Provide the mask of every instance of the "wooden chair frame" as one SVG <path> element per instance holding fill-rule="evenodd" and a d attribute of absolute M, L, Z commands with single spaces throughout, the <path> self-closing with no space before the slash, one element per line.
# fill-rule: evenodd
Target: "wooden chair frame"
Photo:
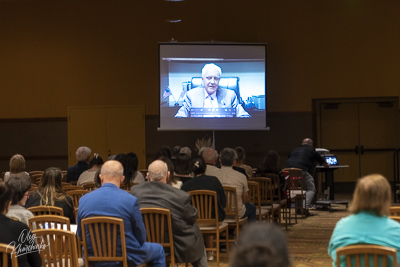
<path fill-rule="evenodd" d="M 287 185 L 287 194 L 288 206 L 291 206 L 292 202 L 292 200 L 294 200 L 295 206 L 295 223 L 297 223 L 297 211 L 300 210 L 302 211 L 302 217 L 304 217 L 304 207 L 306 200 L 306 191 L 302 188 L 300 180 L 302 179 L 302 175 L 303 171 L 301 169 L 295 168 L 286 168 L 281 171 L 287 172 L 289 177 L 288 176 Z M 289 216 L 289 224 L 291 224 L 291 216 Z M 301 207 L 297 207 L 299 202 L 301 203 Z"/>
<path fill-rule="evenodd" d="M 104 216 L 85 218 L 81 220 L 81 224 L 83 243 L 84 250 L 85 266 L 89 266 L 89 262 L 97 261 L 123 262 L 123 267 L 127 267 L 127 257 L 125 236 L 123 219 Z M 89 234 L 94 255 L 89 255 L 88 250 L 88 246 L 87 231 Z M 117 256 L 117 246 L 121 245 L 122 256 Z M 117 244 L 118 235 L 120 235 L 120 240 L 121 244 Z"/>
<path fill-rule="evenodd" d="M 64 185 L 62 186 L 62 190 L 66 192 L 74 190 L 85 190 L 83 186 L 79 186 L 71 184 L 67 185 L 69 184 Z"/>
<path fill-rule="evenodd" d="M 88 193 L 89 193 L 89 191 L 84 189 L 77 189 L 75 190 L 70 190 L 66 192 L 68 195 L 72 197 L 73 201 L 74 208 L 77 208 L 79 205 L 79 199 L 84 195 Z"/>
<path fill-rule="evenodd" d="M 89 182 L 82 185 L 82 186 L 85 190 L 92 191 L 96 189 L 96 187 L 95 182 Z"/>
<path fill-rule="evenodd" d="M 9 266 L 9 256 L 11 259 L 11 266 L 14 267 L 18 267 L 17 253 L 11 253 L 14 251 L 15 247 L 8 244 L 6 244 L 0 243 L 0 248 L 1 260 L 0 265 L 3 266 Z"/>
<path fill-rule="evenodd" d="M 229 242 L 236 242 L 237 238 L 239 238 L 240 226 L 241 226 L 247 223 L 247 218 L 239 218 L 238 211 L 238 198 L 235 187 L 225 186 L 223 186 L 225 192 L 226 200 L 226 209 L 225 207 L 226 215 L 226 219 L 223 221 L 228 224 L 228 228 L 234 228 L 235 230 L 235 238 L 233 239 L 229 239 Z"/>
<path fill-rule="evenodd" d="M 36 215 L 38 216 L 30 217 L 28 223 L 29 227 L 32 231 L 34 230 L 51 228 L 52 229 L 61 229 L 70 231 L 71 230 L 70 223 L 70 219 L 66 217 L 62 216 L 54 215 Z M 64 229 L 64 225 L 65 227 L 67 229 Z"/>
<path fill-rule="evenodd" d="M 64 210 L 60 207 L 50 206 L 46 206 L 43 205 L 39 206 L 29 207 L 28 210 L 30 210 L 35 216 L 42 215 L 55 215 L 64 216 L 63 211 Z"/>
<path fill-rule="evenodd" d="M 361 244 L 356 245 L 352 245 L 343 247 L 336 250 L 336 266 L 339 267 L 341 266 L 341 256 L 344 256 L 347 266 L 349 267 L 353 266 L 358 267 L 368 267 L 372 256 L 373 261 L 373 265 L 371 267 L 375 266 L 384 267 L 389 266 L 388 263 L 390 262 L 389 258 L 391 257 L 393 261 L 391 266 L 397 266 L 397 249 L 379 245 Z M 351 265 L 353 261 L 356 265 Z M 380 264 L 378 264 L 380 258 L 381 260 Z M 361 264 L 363 260 L 365 264 Z"/>
<path fill-rule="evenodd" d="M 169 248 L 170 255 L 165 255 L 166 259 L 166 262 L 171 264 L 171 266 L 175 266 L 175 256 L 173 238 L 172 224 L 170 210 L 162 208 L 140 208 L 142 214 L 143 220 L 146 230 L 147 242 L 157 243 L 162 245 L 165 248 Z"/>
<path fill-rule="evenodd" d="M 38 244 L 40 244 L 40 254 L 42 261 L 42 267 L 48 266 L 49 267 L 57 266 L 60 267 L 79 267 L 78 260 L 76 237 L 74 233 L 70 231 L 63 230 L 57 229 L 41 229 L 37 230 L 33 230 L 32 233 L 36 236 Z"/>
<path fill-rule="evenodd" d="M 215 248 L 206 248 L 206 251 L 215 251 L 216 253 L 217 264 L 219 267 L 220 253 L 220 237 L 223 232 L 225 236 L 226 248 L 226 254 L 229 259 L 229 239 L 228 224 L 225 222 L 219 222 L 218 213 L 218 204 L 217 195 L 215 191 L 207 190 L 195 190 L 187 192 L 191 195 L 191 204 L 197 208 L 198 214 L 197 224 L 198 224 L 203 235 L 207 235 L 211 234 L 215 235 L 215 241 L 216 245 Z"/>
<path fill-rule="evenodd" d="M 264 217 L 268 223 L 269 221 L 269 210 L 264 208 L 262 208 L 261 203 L 260 190 L 259 183 L 255 181 L 250 181 L 249 179 L 248 184 L 249 193 L 248 191 L 249 198 L 249 202 L 250 202 L 256 205 L 257 210 L 258 222 L 262 222 Z"/>
<path fill-rule="evenodd" d="M 390 214 L 388 215 L 393 216 L 400 216 L 400 206 L 391 206 L 390 209 Z"/>

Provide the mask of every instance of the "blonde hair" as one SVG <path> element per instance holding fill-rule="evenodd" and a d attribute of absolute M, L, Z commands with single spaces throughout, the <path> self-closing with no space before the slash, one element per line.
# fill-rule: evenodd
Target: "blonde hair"
<path fill-rule="evenodd" d="M 39 195 L 41 199 L 40 201 L 40 205 L 51 206 L 55 206 L 55 201 L 62 201 L 67 198 L 71 198 L 62 190 L 62 181 L 61 183 L 62 176 L 62 171 L 58 168 L 52 167 L 45 170 L 41 180 L 36 191 Z"/>
<path fill-rule="evenodd" d="M 12 156 L 9 162 L 10 173 L 19 173 L 25 171 L 26 167 L 25 162 L 25 160 L 23 156 L 19 154 L 14 154 L 16 155 Z"/>
<path fill-rule="evenodd" d="M 353 201 L 350 207 L 350 211 L 355 214 L 364 211 L 368 211 L 375 212 L 378 216 L 389 215 L 389 213 L 391 202 L 391 188 L 389 183 L 385 177 L 379 174 L 372 174 L 367 176 L 360 178 L 357 183 L 353 196 Z"/>

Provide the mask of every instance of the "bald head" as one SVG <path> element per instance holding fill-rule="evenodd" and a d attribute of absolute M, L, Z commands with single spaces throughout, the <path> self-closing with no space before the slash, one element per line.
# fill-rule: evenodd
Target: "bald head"
<path fill-rule="evenodd" d="M 100 178 L 102 182 L 102 184 L 107 183 L 112 183 L 118 186 L 119 187 L 122 182 L 125 178 L 123 175 L 123 167 L 120 162 L 114 160 L 110 160 L 105 162 L 101 169 Z"/>
<path fill-rule="evenodd" d="M 302 141 L 302 145 L 313 146 L 313 142 L 310 138 L 306 138 Z"/>
<path fill-rule="evenodd" d="M 148 170 L 148 178 L 152 181 L 166 183 L 168 179 L 169 174 L 167 164 L 164 162 L 160 160 L 155 160 L 149 165 Z"/>
<path fill-rule="evenodd" d="M 211 148 L 207 148 L 203 153 L 202 156 L 206 164 L 216 165 L 218 159 L 218 155 L 217 151 Z"/>

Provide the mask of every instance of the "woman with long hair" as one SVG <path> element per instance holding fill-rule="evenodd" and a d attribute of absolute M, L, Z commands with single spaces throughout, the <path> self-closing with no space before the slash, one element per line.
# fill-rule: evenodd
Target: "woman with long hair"
<path fill-rule="evenodd" d="M 27 208 L 35 206 L 52 206 L 61 207 L 64 213 L 64 217 L 73 218 L 73 201 L 71 197 L 65 193 L 62 189 L 62 173 L 60 169 L 55 167 L 52 167 L 45 170 L 41 180 L 37 189 L 33 191 L 26 203 Z"/>
<path fill-rule="evenodd" d="M 19 154 L 15 154 L 10 158 L 9 165 L 9 171 L 4 174 L 4 180 L 6 183 L 10 176 L 17 176 L 21 177 L 25 179 L 29 182 L 31 182 L 31 179 L 29 175 L 26 171 L 26 167 L 25 160 L 23 156 Z"/>

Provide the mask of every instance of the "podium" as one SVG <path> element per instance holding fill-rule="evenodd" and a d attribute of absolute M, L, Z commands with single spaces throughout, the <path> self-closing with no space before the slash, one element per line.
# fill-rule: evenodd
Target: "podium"
<path fill-rule="evenodd" d="M 350 166 L 348 165 L 332 165 L 328 167 L 330 168 L 326 168 L 323 166 L 317 166 L 316 169 L 316 177 L 318 177 L 319 173 L 324 173 L 325 181 L 325 187 L 328 191 L 328 199 L 326 200 L 320 200 L 316 201 L 316 205 L 321 205 L 328 208 L 331 212 L 332 208 L 332 204 L 336 205 L 337 204 L 346 206 L 346 210 L 348 207 L 348 201 L 335 200 L 334 195 L 334 171 L 341 168 L 347 168 Z"/>

